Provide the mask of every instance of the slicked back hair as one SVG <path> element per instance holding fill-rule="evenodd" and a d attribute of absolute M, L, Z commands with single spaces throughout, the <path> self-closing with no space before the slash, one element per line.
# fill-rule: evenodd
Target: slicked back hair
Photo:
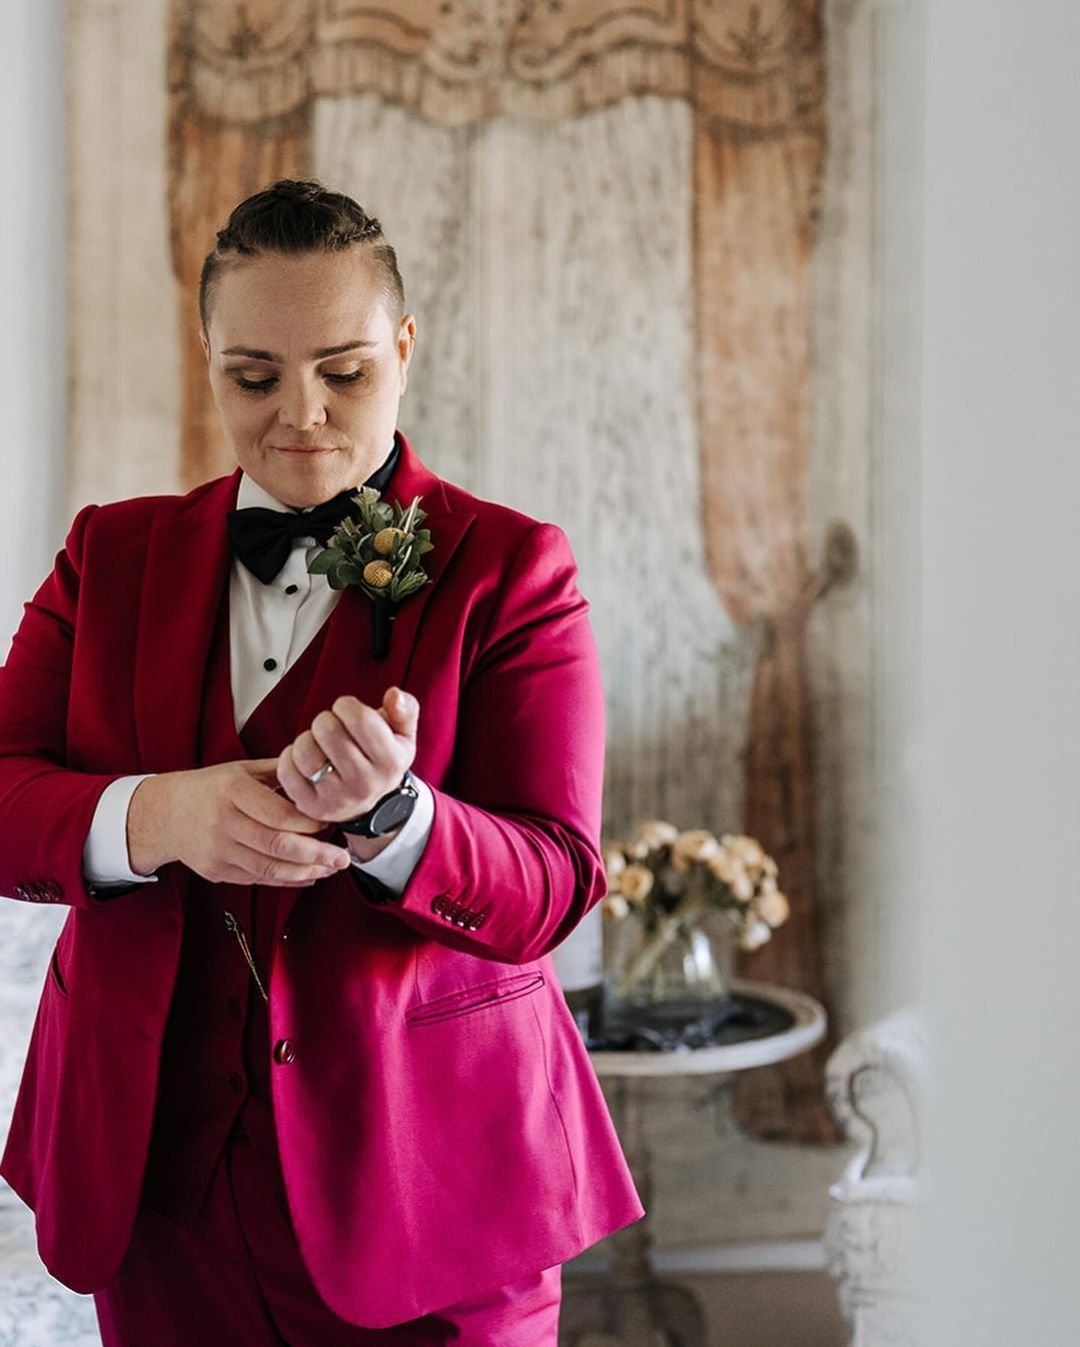
<path fill-rule="evenodd" d="M 396 326 L 405 311 L 404 288 L 393 247 L 385 240 L 379 221 L 365 212 L 351 197 L 330 190 L 318 182 L 283 179 L 239 203 L 233 210 L 225 227 L 217 232 L 215 248 L 206 256 L 200 276 L 199 305 L 203 328 L 207 330 L 212 301 L 218 279 L 231 258 L 258 256 L 267 253 L 295 254 L 339 251 L 358 244 L 368 247 L 382 277 L 386 307 Z"/>

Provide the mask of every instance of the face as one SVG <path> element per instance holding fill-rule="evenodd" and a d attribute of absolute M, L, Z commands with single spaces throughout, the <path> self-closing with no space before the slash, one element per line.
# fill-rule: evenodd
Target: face
<path fill-rule="evenodd" d="M 381 465 L 390 450 L 415 339 L 415 321 L 408 314 L 398 324 L 388 313 L 377 268 L 363 245 L 332 253 L 270 254 L 231 261 L 220 274 L 211 301 L 208 330 L 200 332 L 213 394 L 232 451 L 243 470 L 279 501 L 298 509 L 322 503 L 346 488 L 359 486 Z"/>

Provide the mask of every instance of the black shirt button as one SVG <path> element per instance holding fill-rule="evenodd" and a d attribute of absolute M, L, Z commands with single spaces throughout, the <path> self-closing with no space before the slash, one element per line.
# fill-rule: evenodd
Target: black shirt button
<path fill-rule="evenodd" d="M 271 657 L 264 660 L 263 666 L 266 671 L 271 672 L 277 668 L 277 661 Z"/>
<path fill-rule="evenodd" d="M 229 1087 L 234 1094 L 239 1094 L 243 1091 L 244 1085 L 244 1078 L 239 1072 L 231 1072 L 228 1077 Z"/>
<path fill-rule="evenodd" d="M 290 584 L 286 586 L 284 591 L 287 595 L 291 595 L 295 594 L 298 590 L 298 586 L 295 584 Z"/>
<path fill-rule="evenodd" d="M 229 997 L 227 1004 L 228 1014 L 233 1018 L 237 1018 L 241 1015 L 242 1007 L 240 1000 L 235 997 Z"/>

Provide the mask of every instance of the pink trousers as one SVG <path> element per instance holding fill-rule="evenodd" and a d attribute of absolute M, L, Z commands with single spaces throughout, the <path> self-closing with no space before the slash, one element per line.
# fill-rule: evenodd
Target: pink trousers
<path fill-rule="evenodd" d="M 560 1265 L 470 1300 L 388 1329 L 360 1328 L 339 1318 L 321 1301 L 300 1258 L 277 1169 L 269 1169 L 245 1137 L 230 1140 L 195 1228 L 187 1229 L 143 1206 L 126 1257 L 114 1279 L 93 1296 L 104 1347 L 328 1347 L 431 1347 L 452 1342 L 467 1347 L 556 1347 L 561 1291 Z"/>

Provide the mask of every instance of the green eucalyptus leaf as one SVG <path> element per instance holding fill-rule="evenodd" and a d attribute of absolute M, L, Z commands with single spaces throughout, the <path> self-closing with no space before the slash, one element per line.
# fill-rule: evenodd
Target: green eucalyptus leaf
<path fill-rule="evenodd" d="M 308 572 L 315 575 L 328 574 L 340 561 L 340 554 L 331 549 L 326 549 L 315 556 L 308 567 Z"/>
<path fill-rule="evenodd" d="M 408 597 L 419 590 L 426 583 L 427 577 L 421 572 L 413 572 L 395 579 L 391 585 L 391 597 L 396 600 L 401 600 Z"/>

